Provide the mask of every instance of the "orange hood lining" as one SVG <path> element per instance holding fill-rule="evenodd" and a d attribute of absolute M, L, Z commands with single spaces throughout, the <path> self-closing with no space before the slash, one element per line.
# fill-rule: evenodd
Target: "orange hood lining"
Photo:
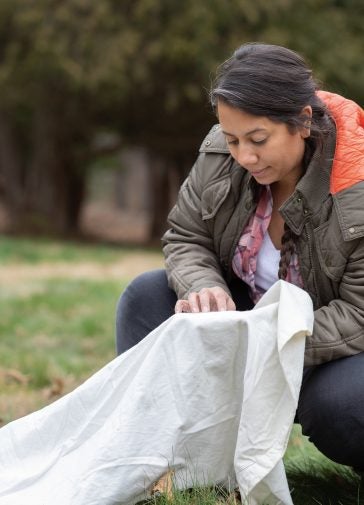
<path fill-rule="evenodd" d="M 346 189 L 361 181 L 364 181 L 364 111 L 358 104 L 339 95 L 324 91 L 317 91 L 319 97 L 327 106 L 336 124 L 336 145 L 331 175 L 330 186 L 331 193 L 334 194 Z"/>

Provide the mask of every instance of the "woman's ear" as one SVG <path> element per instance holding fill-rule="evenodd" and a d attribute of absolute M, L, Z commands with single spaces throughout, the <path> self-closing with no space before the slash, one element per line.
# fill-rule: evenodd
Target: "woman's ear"
<path fill-rule="evenodd" d="M 312 113 L 312 108 L 309 104 L 303 108 L 301 112 L 301 116 L 304 118 L 304 122 L 302 127 L 301 128 L 301 134 L 302 138 L 307 138 L 309 137 L 311 132 L 310 132 Z"/>

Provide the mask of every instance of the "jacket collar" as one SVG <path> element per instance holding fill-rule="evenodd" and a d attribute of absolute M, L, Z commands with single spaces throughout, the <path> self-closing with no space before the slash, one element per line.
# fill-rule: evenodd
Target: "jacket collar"
<path fill-rule="evenodd" d="M 298 183 L 295 191 L 280 209 L 282 215 L 294 233 L 300 235 L 306 222 L 314 215 L 321 212 L 322 204 L 331 194 L 336 212 L 343 239 L 347 241 L 364 236 L 364 207 L 362 203 L 364 191 L 364 181 L 359 181 L 334 194 L 329 190 L 332 185 L 332 172 L 333 160 L 337 143 L 334 124 L 332 125 L 322 151 L 318 148 L 315 152 L 305 174 Z"/>
<path fill-rule="evenodd" d="M 280 211 L 285 220 L 294 233 L 301 234 L 306 221 L 310 219 L 312 215 L 320 211 L 322 204 L 330 194 L 330 178 L 333 158 L 335 150 L 335 142 L 336 138 L 335 131 L 335 125 L 331 122 L 329 126 L 327 135 L 323 147 L 317 147 L 313 155 L 304 175 L 299 181 L 294 192 L 281 207 Z"/>
<path fill-rule="evenodd" d="M 332 165 L 335 151 L 336 137 L 335 125 L 330 120 L 327 133 L 324 140 L 323 146 L 318 146 L 315 151 L 304 175 L 297 184 L 296 189 L 305 199 L 308 207 L 312 212 L 316 212 L 321 206 L 322 202 L 326 199 L 330 192 L 330 184 Z"/>

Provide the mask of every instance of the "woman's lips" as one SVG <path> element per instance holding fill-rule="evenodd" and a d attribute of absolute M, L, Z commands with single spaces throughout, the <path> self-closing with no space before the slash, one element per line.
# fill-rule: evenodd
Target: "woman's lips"
<path fill-rule="evenodd" d="M 264 173 L 268 167 L 267 167 L 265 168 L 264 168 L 260 170 L 250 171 L 251 175 L 255 177 L 260 175 Z"/>

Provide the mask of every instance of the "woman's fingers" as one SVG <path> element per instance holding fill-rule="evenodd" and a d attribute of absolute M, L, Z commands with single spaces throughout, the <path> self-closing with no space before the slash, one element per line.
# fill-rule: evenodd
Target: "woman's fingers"
<path fill-rule="evenodd" d="M 186 300 L 179 300 L 176 302 L 175 309 L 175 313 L 190 312 L 191 312 L 189 305 L 189 302 Z"/>
<path fill-rule="evenodd" d="M 192 312 L 196 313 L 201 312 L 236 310 L 235 304 L 231 297 L 220 287 L 214 287 L 210 288 L 204 288 L 199 292 L 193 292 L 188 295 L 188 300 L 178 300 L 175 307 L 175 313 L 188 312 Z"/>
<path fill-rule="evenodd" d="M 201 311 L 200 298 L 199 293 L 193 292 L 188 295 L 188 300 L 191 312 L 196 313 Z"/>

